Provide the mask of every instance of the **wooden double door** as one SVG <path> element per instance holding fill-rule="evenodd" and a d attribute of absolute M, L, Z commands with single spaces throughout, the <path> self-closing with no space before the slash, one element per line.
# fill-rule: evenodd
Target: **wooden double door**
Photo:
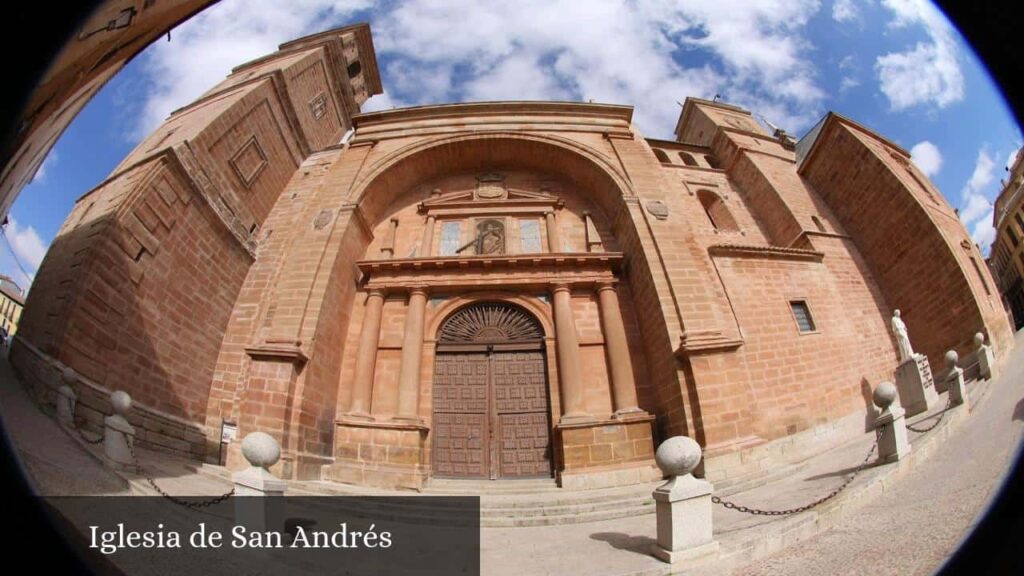
<path fill-rule="evenodd" d="M 546 365 L 542 349 L 537 345 L 536 349 L 502 350 L 487 347 L 477 351 L 438 352 L 436 357 L 433 390 L 433 438 L 432 455 L 434 475 L 439 477 L 489 479 L 543 477 L 551 477 L 551 436 Z"/>

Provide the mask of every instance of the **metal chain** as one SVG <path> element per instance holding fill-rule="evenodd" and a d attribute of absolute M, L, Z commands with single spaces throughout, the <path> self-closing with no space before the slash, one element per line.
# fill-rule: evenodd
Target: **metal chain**
<path fill-rule="evenodd" d="M 909 430 L 918 433 L 926 433 L 937 427 L 942 420 L 946 412 L 950 410 L 952 403 L 952 394 L 948 392 L 947 404 L 940 413 L 938 419 L 930 425 L 924 428 L 915 428 L 908 423 L 905 427 Z"/>
<path fill-rule="evenodd" d="M 94 439 L 91 439 L 84 434 L 81 429 L 77 428 L 73 428 L 78 434 L 86 443 L 95 445 L 101 443 L 104 439 L 104 435 L 100 434 L 98 438 Z"/>
<path fill-rule="evenodd" d="M 839 487 L 835 489 L 827 495 L 803 506 L 784 510 L 766 510 L 747 507 L 713 496 L 711 499 L 713 503 L 722 505 L 726 508 L 753 515 L 776 516 L 782 516 L 800 513 L 811 509 L 833 498 L 841 493 L 868 464 L 878 445 L 882 433 L 887 425 L 883 425 L 876 429 L 876 438 L 868 453 L 862 462 Z"/>
<path fill-rule="evenodd" d="M 207 500 L 199 501 L 194 501 L 184 500 L 174 496 L 166 492 L 157 485 L 155 481 L 150 475 L 145 473 L 141 465 L 135 452 L 133 442 L 125 432 L 118 430 L 124 437 L 130 453 L 138 472 L 143 475 L 150 486 L 159 494 L 172 502 L 191 509 L 202 509 L 222 502 L 234 495 L 234 487 L 228 492 L 219 496 Z"/>

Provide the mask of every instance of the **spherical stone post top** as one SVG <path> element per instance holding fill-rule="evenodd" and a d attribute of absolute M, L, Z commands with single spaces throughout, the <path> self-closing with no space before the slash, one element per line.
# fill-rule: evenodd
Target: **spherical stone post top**
<path fill-rule="evenodd" d="M 264 432 L 257 431 L 246 435 L 241 444 L 242 454 L 251 466 L 266 469 L 277 463 L 280 457 L 281 451 L 280 446 L 276 440 L 270 435 Z"/>
<path fill-rule="evenodd" d="M 983 345 L 985 341 L 985 335 L 981 332 L 979 332 L 974 335 L 974 343 L 977 348 L 979 348 Z"/>
<path fill-rule="evenodd" d="M 130 411 L 132 406 L 132 399 L 128 393 L 120 390 L 111 393 L 110 398 L 111 405 L 115 413 L 123 417 L 127 415 Z"/>
<path fill-rule="evenodd" d="M 683 476 L 691 473 L 700 462 L 702 455 L 701 446 L 694 440 L 685 436 L 674 436 L 663 442 L 656 451 L 655 458 L 657 464 L 664 474 L 671 476 Z"/>
<path fill-rule="evenodd" d="M 897 390 L 893 383 L 889 382 L 881 382 L 875 389 L 873 393 L 873 403 L 880 408 L 884 410 L 890 407 L 896 399 L 897 395 Z"/>
<path fill-rule="evenodd" d="M 61 371 L 61 375 L 64 382 L 68 384 L 72 384 L 76 382 L 77 378 L 77 374 L 74 369 L 68 366 L 64 366 Z"/>
<path fill-rule="evenodd" d="M 945 360 L 947 365 L 950 370 L 956 367 L 958 363 L 959 357 L 957 352 L 953 350 L 949 350 L 945 355 Z"/>

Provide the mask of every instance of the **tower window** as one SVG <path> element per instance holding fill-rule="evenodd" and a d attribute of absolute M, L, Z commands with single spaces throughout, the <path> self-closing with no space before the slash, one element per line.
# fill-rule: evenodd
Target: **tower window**
<path fill-rule="evenodd" d="M 812 220 L 819 232 L 825 233 L 827 231 L 821 220 L 816 216 L 812 216 Z"/>
<path fill-rule="evenodd" d="M 695 159 L 691 154 L 684 152 L 679 152 L 679 156 L 685 165 L 690 166 L 697 166 L 698 164 Z"/>
<path fill-rule="evenodd" d="M 721 169 L 721 164 L 715 156 L 711 155 L 705 155 L 705 160 L 710 167 L 714 169 Z"/>
<path fill-rule="evenodd" d="M 361 70 L 361 65 L 360 61 L 356 60 L 348 65 L 347 71 L 349 78 L 353 78 L 360 74 Z"/>
<path fill-rule="evenodd" d="M 1015 249 L 1019 244 L 1019 239 L 1012 226 L 1007 226 L 1006 229 L 1009 237 L 1012 243 Z"/>
<path fill-rule="evenodd" d="M 738 231 L 738 225 L 730 212 L 724 203 L 718 195 L 711 191 L 702 189 L 697 192 L 698 198 L 712 226 L 716 229 L 727 231 Z"/>
<path fill-rule="evenodd" d="M 804 333 L 816 332 L 816 326 L 806 301 L 804 300 L 794 300 L 790 302 L 791 310 L 796 321 L 799 332 Z"/>
<path fill-rule="evenodd" d="M 654 153 L 660 162 L 665 163 L 672 163 L 668 156 L 663 150 L 659 149 L 653 149 Z"/>

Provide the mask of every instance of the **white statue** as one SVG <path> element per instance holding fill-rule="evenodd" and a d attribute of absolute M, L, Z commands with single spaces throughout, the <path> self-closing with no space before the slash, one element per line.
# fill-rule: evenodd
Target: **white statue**
<path fill-rule="evenodd" d="M 906 326 L 901 317 L 901 311 L 896 308 L 891 323 L 893 332 L 896 336 L 900 354 L 900 361 L 901 363 L 913 358 L 915 355 L 911 345 Z"/>

